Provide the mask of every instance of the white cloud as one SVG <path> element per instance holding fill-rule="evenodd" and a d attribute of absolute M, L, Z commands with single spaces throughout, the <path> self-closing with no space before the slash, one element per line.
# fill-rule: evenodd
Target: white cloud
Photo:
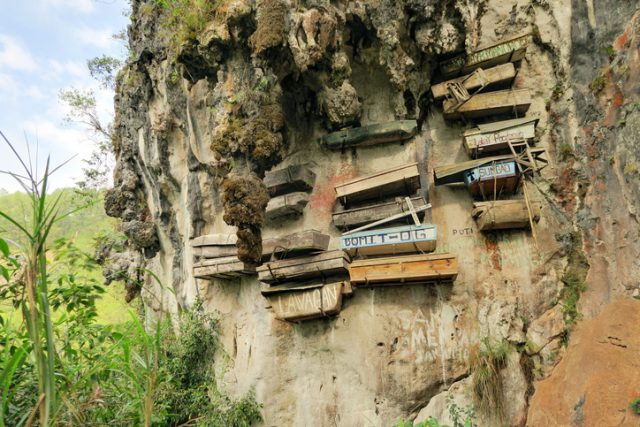
<path fill-rule="evenodd" d="M 90 13 L 94 11 L 94 5 L 92 0 L 43 0 L 44 6 L 63 7 L 68 8 L 84 13 Z"/>
<path fill-rule="evenodd" d="M 37 65 L 36 61 L 28 50 L 22 46 L 20 42 L 11 36 L 0 34 L 0 69 L 4 68 L 8 68 L 16 70 L 29 72 L 37 70 Z"/>
<path fill-rule="evenodd" d="M 105 50 L 113 48 L 118 42 L 113 38 L 114 30 L 109 28 L 99 29 L 87 27 L 76 28 L 75 33 L 79 42 L 83 44 L 97 47 Z"/>
<path fill-rule="evenodd" d="M 86 65 L 81 62 L 77 61 L 70 61 L 62 62 L 56 59 L 50 59 L 48 62 L 50 69 L 55 74 L 59 75 L 64 74 L 68 74 L 74 77 L 81 78 L 88 77 L 89 74 Z"/>

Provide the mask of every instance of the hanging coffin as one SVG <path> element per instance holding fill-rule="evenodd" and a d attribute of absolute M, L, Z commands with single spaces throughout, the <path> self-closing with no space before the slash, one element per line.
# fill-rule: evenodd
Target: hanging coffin
<path fill-rule="evenodd" d="M 404 141 L 414 136 L 417 131 L 417 122 L 414 120 L 401 120 L 391 122 L 374 124 L 357 128 L 343 130 L 320 137 L 318 141 L 321 145 L 331 149 L 339 150 L 344 148 L 368 146 L 392 142 Z"/>
<path fill-rule="evenodd" d="M 480 49 L 473 53 L 460 55 L 440 63 L 440 71 L 444 78 L 451 78 L 462 75 L 468 74 L 478 68 L 484 68 L 484 69 L 509 62 L 517 62 L 524 58 L 527 46 L 530 38 L 528 34 L 501 41 Z"/>
<path fill-rule="evenodd" d="M 530 228 L 530 223 L 529 212 L 525 200 L 498 200 L 490 202 L 476 202 L 473 206 L 472 215 L 481 231 L 486 231 L 507 229 Z M 541 203 L 537 202 L 530 202 L 531 218 L 535 223 L 540 220 Z"/>
<path fill-rule="evenodd" d="M 209 279 L 217 278 L 220 279 L 229 279 L 236 278 L 241 276 L 254 275 L 256 274 L 256 267 L 240 261 L 236 256 L 230 257 L 208 259 L 194 264 L 194 278 Z"/>
<path fill-rule="evenodd" d="M 430 252 L 435 250 L 437 234 L 435 225 L 410 225 L 406 226 L 364 231 L 356 233 L 341 236 L 340 241 L 340 247 L 352 256 L 361 255 L 367 255 L 394 254 L 413 252 Z"/>
<path fill-rule="evenodd" d="M 335 187 L 336 197 L 342 205 L 346 206 L 352 203 L 401 195 L 410 196 L 420 188 L 420 176 L 417 163 L 410 163 L 363 177 L 359 177 L 350 181 L 346 182 Z"/>
<path fill-rule="evenodd" d="M 539 119 L 537 118 L 522 118 L 478 125 L 476 128 L 470 129 L 463 133 L 463 139 L 464 145 L 470 157 L 474 158 L 502 152 L 509 152 L 510 150 L 508 142 L 526 142 L 531 145 L 534 143 L 536 125 Z"/>
<path fill-rule="evenodd" d="M 483 165 L 467 171 L 464 174 L 464 182 L 471 194 L 475 197 L 481 197 L 485 198 L 504 193 L 515 193 L 518 187 L 520 175 L 515 160 L 505 160 Z"/>
<path fill-rule="evenodd" d="M 213 258 L 235 256 L 237 252 L 236 244 L 237 238 L 236 234 L 211 234 L 198 237 L 191 240 L 190 244 L 193 249 L 194 256 L 205 258 Z"/>
<path fill-rule="evenodd" d="M 334 226 L 339 229 L 346 230 L 394 216 L 405 212 L 409 214 L 409 208 L 404 198 L 397 198 L 396 201 L 345 210 L 338 205 L 332 216 Z M 410 199 L 415 209 L 418 209 L 417 214 L 420 221 L 424 216 L 426 210 L 421 210 L 426 204 L 425 200 L 421 197 L 415 197 Z"/>
<path fill-rule="evenodd" d="M 273 220 L 298 217 L 302 215 L 303 211 L 309 200 L 309 195 L 304 192 L 295 192 L 271 198 L 268 203 L 265 212 L 265 216 L 267 220 Z"/>
<path fill-rule="evenodd" d="M 301 232 L 276 238 L 264 239 L 262 243 L 263 253 L 263 259 L 267 259 L 273 256 L 277 258 L 282 258 L 299 255 L 302 253 L 325 251 L 329 248 L 330 236 L 319 232 L 315 230 L 307 230 Z"/>
<path fill-rule="evenodd" d="M 532 101 L 530 91 L 526 89 L 520 89 L 518 90 L 509 90 L 481 93 L 471 96 L 468 100 L 461 104 L 457 101 L 452 99 L 448 99 L 443 102 L 443 118 L 452 120 L 464 118 L 477 118 L 495 115 L 511 115 L 520 116 L 524 115 L 529 108 Z"/>
<path fill-rule="evenodd" d="M 343 275 L 347 273 L 347 269 L 350 259 L 346 253 L 340 250 L 325 252 L 312 256 L 267 262 L 257 268 L 259 280 L 265 283 L 280 283 L 288 281 L 298 281 L 313 278 L 325 278 L 330 276 Z"/>
<path fill-rule="evenodd" d="M 358 260 L 353 261 L 349 267 L 350 282 L 355 285 L 367 286 L 400 285 L 414 283 L 433 283 L 443 281 L 454 281 L 458 273 L 458 263 L 455 255 L 447 254 L 423 254 Z"/>
<path fill-rule="evenodd" d="M 338 281 L 324 284 L 320 283 L 301 285 L 302 286 L 281 288 L 280 286 L 274 286 L 266 288 L 263 292 L 275 314 L 276 318 L 288 321 L 298 321 L 329 317 L 338 314 L 341 310 L 343 297 L 345 290 L 349 287 L 348 282 L 342 281 Z"/>
<path fill-rule="evenodd" d="M 467 75 L 433 85 L 431 88 L 434 100 L 439 100 L 444 98 L 449 95 L 449 91 L 448 86 L 454 84 L 460 84 L 466 90 L 471 92 L 475 91 L 500 85 L 504 87 L 512 82 L 516 74 L 515 66 L 511 63 L 507 63 L 490 68 L 482 70 L 482 73 L 478 73 Z"/>
<path fill-rule="evenodd" d="M 265 173 L 264 183 L 272 197 L 278 196 L 287 193 L 303 191 L 301 192 L 307 192 L 311 191 L 314 185 L 316 177 L 315 173 L 304 165 L 292 165 L 285 168 Z"/>

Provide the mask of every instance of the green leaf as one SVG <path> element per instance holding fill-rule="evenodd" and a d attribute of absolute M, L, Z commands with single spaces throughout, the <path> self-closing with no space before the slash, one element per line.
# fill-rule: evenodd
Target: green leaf
<path fill-rule="evenodd" d="M 0 251 L 5 257 L 9 257 L 10 253 L 8 244 L 7 243 L 4 239 L 0 238 Z"/>

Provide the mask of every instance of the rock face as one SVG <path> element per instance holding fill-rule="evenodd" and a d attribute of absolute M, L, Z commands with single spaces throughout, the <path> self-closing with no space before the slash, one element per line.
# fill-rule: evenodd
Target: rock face
<path fill-rule="evenodd" d="M 640 300 L 616 300 L 606 306 L 599 315 L 578 325 L 564 356 L 548 378 L 536 384 L 536 389 L 531 401 L 531 406 L 527 425 L 532 427 L 553 425 L 614 426 L 638 426 L 640 419 L 629 408 L 629 403 L 640 395 L 640 335 L 637 330 L 637 326 L 640 322 Z"/>
<path fill-rule="evenodd" d="M 199 2 L 201 7 L 172 13 L 157 2 L 134 0 L 130 37 L 131 58 L 118 78 L 114 148 L 117 158 L 114 187 L 105 198 L 107 213 L 122 219 L 129 253 L 115 258 L 109 278 L 126 280 L 130 296 L 140 290 L 149 310 L 179 311 L 201 297 L 206 308 L 219 316 L 226 358 L 218 375 L 220 383 L 231 394 L 242 395 L 253 387 L 263 408 L 264 425 L 387 426 L 418 415 L 446 417 L 448 389 L 459 406 L 470 406 L 471 361 L 483 338 L 506 342 L 513 349 L 507 365 L 500 371 L 506 400 L 504 425 L 555 425 L 543 418 L 547 405 L 563 417 L 589 392 L 581 406 L 585 425 L 598 425 L 593 410 L 619 411 L 635 396 L 621 396 L 615 405 L 596 406 L 598 388 L 608 387 L 606 375 L 579 368 L 594 346 L 614 347 L 619 365 L 633 367 L 632 350 L 576 338 L 586 327 L 598 332 L 596 319 L 573 335 L 569 333 L 579 311 L 585 319 L 595 318 L 611 300 L 639 295 L 640 149 L 635 137 L 640 130 L 640 19 L 635 2 L 594 0 L 443 1 L 421 0 L 331 2 L 324 0 L 296 2 L 285 0 Z M 356 290 L 338 317 L 293 324 L 275 320 L 255 276 L 234 280 L 195 280 L 192 274 L 194 257 L 188 240 L 209 233 L 237 233 L 239 254 L 246 262 L 258 262 L 261 240 L 312 228 L 333 236 L 329 249 L 337 249 L 339 231 L 330 224 L 336 185 L 354 178 L 425 158 L 431 222 L 438 225 L 438 251 L 457 255 L 460 274 L 453 285 L 419 285 Z M 529 186 L 529 196 L 543 204 L 536 240 L 525 230 L 481 233 L 471 217 L 472 199 L 464 188 L 432 185 L 432 167 L 468 160 L 460 135 L 468 126 L 462 122 L 444 122 L 441 109 L 430 100 L 429 89 L 440 59 L 525 32 L 533 35 L 513 87 L 531 89 L 534 100 L 527 115 L 538 116 L 538 145 L 547 149 L 551 163 Z M 306 163 L 317 179 L 302 215 L 293 221 L 264 222 L 268 194 L 261 180 L 266 171 Z M 409 141 L 341 152 L 323 150 L 315 138 L 340 128 L 404 119 L 418 120 L 420 132 Z M 539 383 L 534 400 L 529 401 L 535 382 L 548 376 L 548 384 L 560 384 L 573 372 L 582 380 L 568 402 L 553 402 L 546 382 Z M 154 271 L 163 283 L 139 276 L 144 268 Z M 625 422 L 636 421 L 627 410 Z"/>

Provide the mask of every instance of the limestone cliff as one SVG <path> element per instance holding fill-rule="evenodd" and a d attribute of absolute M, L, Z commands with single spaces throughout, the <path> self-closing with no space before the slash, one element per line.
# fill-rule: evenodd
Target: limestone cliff
<path fill-rule="evenodd" d="M 576 307 L 585 318 L 593 318 L 618 297 L 638 311 L 639 272 L 640 145 L 633 139 L 640 129 L 640 18 L 637 1 L 493 0 L 377 0 L 373 1 L 283 0 L 220 0 L 216 2 L 165 2 L 134 0 L 129 34 L 131 58 L 117 80 L 115 142 L 117 161 L 115 184 L 106 197 L 107 214 L 122 218 L 122 230 L 129 237 L 128 253 L 116 255 L 111 276 L 126 279 L 130 298 L 140 291 L 149 309 L 175 312 L 202 298 L 208 310 L 219 315 L 227 358 L 219 373 L 221 383 L 232 394 L 241 394 L 254 387 L 263 409 L 264 425 L 390 426 L 400 419 L 435 417 L 448 422 L 447 392 L 462 406 L 470 402 L 471 362 L 485 336 L 514 348 L 501 372 L 505 405 L 503 422 L 477 414 L 478 425 L 553 425 L 542 413 L 556 410 L 538 390 L 538 380 L 554 375 L 556 363 L 579 363 L 590 346 L 566 344 L 577 316 L 574 307 L 583 281 L 587 286 Z M 428 185 L 431 222 L 438 225 L 438 251 L 457 254 L 461 268 L 454 285 L 423 285 L 357 289 L 337 317 L 294 324 L 274 319 L 255 277 L 234 280 L 195 280 L 192 273 L 194 259 L 189 239 L 216 232 L 237 232 L 239 258 L 257 263 L 262 239 L 311 228 L 339 237 L 331 222 L 335 184 L 426 156 L 427 168 L 468 159 L 459 138 L 465 122 L 445 122 L 429 90 L 440 60 L 527 31 L 533 36 L 513 86 L 532 90 L 533 102 L 527 115 L 539 116 L 538 145 L 548 150 L 551 163 L 530 187 L 531 197 L 544 204 L 535 242 L 527 230 L 481 233 L 470 215 L 472 199 L 458 187 Z M 318 176 L 303 216 L 291 221 L 267 222 L 263 213 L 269 197 L 262 180 L 266 171 L 303 162 Z M 407 143 L 331 152 L 318 146 L 316 138 L 336 129 L 401 119 L 418 119 L 420 133 Z M 605 401 L 599 411 L 625 411 L 629 402 Z M 164 286 L 141 276 L 142 267 L 155 271 Z M 626 337 L 635 326 L 622 322 L 610 325 Z M 558 387 L 579 369 L 564 366 Z M 639 422 L 629 411 L 620 426 Z M 574 425 L 590 425 L 588 410 Z M 571 396 L 582 396 L 588 390 L 577 390 Z"/>

